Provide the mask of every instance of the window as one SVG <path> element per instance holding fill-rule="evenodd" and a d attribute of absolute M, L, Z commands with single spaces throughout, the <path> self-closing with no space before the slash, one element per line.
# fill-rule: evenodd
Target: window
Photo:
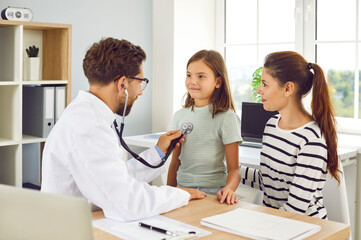
<path fill-rule="evenodd" d="M 295 50 L 295 27 L 294 14 L 295 2 L 288 0 L 275 0 L 271 1 L 263 0 L 225 0 L 225 30 L 224 53 L 232 89 L 232 93 L 237 110 L 240 110 L 242 101 L 252 101 L 252 90 L 251 86 L 252 74 L 257 68 L 263 65 L 263 60 L 266 55 L 271 52 L 281 50 Z"/>
<path fill-rule="evenodd" d="M 361 12 L 360 0 L 346 0 L 341 3 L 337 0 L 218 0 L 222 3 L 218 13 L 219 19 L 223 17 L 224 24 L 218 25 L 217 34 L 223 35 L 217 42 L 217 49 L 224 54 L 229 75 L 232 92 L 238 113 L 243 101 L 253 101 L 251 85 L 252 73 L 259 67 L 263 65 L 264 58 L 269 52 L 288 50 L 296 51 L 303 55 L 308 61 L 318 63 L 324 70 L 330 86 L 331 98 L 341 130 L 345 132 L 350 127 L 353 131 L 361 121 L 361 76 L 360 72 L 361 60 L 361 20 L 359 16 Z"/>
<path fill-rule="evenodd" d="M 331 88 L 331 98 L 337 117 L 356 118 L 361 118 L 360 111 L 360 102 L 358 85 L 359 75 L 357 68 L 358 58 L 361 56 L 358 50 L 359 38 L 357 28 L 357 16 L 358 12 L 356 8 L 357 0 L 346 0 L 341 4 L 336 0 L 317 0 L 316 5 L 316 35 L 315 39 L 316 57 L 316 61 L 321 65 L 325 72 Z M 334 16 L 337 12 L 337 18 Z"/>

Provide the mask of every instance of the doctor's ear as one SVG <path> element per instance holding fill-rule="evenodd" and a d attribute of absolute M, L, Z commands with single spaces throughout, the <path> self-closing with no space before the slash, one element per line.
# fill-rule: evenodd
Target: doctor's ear
<path fill-rule="evenodd" d="M 116 82 L 117 87 L 119 91 L 121 91 L 125 89 L 126 87 L 126 81 L 127 81 L 125 76 L 123 76 L 119 78 Z"/>

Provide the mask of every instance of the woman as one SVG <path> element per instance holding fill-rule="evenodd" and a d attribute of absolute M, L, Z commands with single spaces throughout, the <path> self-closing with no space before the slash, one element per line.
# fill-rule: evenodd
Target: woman
<path fill-rule="evenodd" d="M 287 211 L 299 213 L 320 218 L 327 219 L 327 212 L 323 204 L 322 190 L 325 183 L 327 172 L 339 182 L 338 167 L 337 140 L 334 112 L 330 99 L 326 79 L 320 66 L 314 63 L 308 63 L 299 53 L 288 51 L 272 53 L 266 56 L 262 76 L 262 82 L 257 91 L 261 95 L 264 109 L 268 111 L 276 111 L 280 113 L 270 118 L 265 127 L 263 138 L 263 145 L 261 153 L 261 166 L 259 171 L 242 166 L 242 173 L 243 183 L 259 187 L 264 193 L 263 203 L 267 206 Z M 311 114 L 307 112 L 302 103 L 302 98 L 312 90 Z"/>

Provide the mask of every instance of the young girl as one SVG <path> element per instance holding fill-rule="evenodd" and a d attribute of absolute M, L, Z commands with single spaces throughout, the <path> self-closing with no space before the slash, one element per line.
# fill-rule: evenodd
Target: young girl
<path fill-rule="evenodd" d="M 257 184 L 264 193 L 263 203 L 267 206 L 320 218 L 327 219 L 327 212 L 323 204 L 322 190 L 324 186 L 327 172 L 338 181 L 340 181 L 338 166 L 337 141 L 335 126 L 334 110 L 331 104 L 327 84 L 322 70 L 319 65 L 307 62 L 302 56 L 295 52 L 286 51 L 271 53 L 266 57 L 262 74 L 262 82 L 257 92 L 262 98 L 264 109 L 268 111 L 278 110 L 279 114 L 272 117 L 266 125 L 263 137 L 263 147 L 261 153 L 261 162 L 260 171 L 241 166 L 242 182 L 251 185 Z M 311 115 L 305 110 L 301 100 L 312 88 Z"/>
<path fill-rule="evenodd" d="M 241 141 L 240 130 L 240 121 L 235 112 L 234 104 L 232 98 L 225 64 L 223 58 L 218 52 L 214 51 L 201 50 L 192 56 L 187 63 L 187 72 L 185 84 L 187 89 L 186 99 L 183 108 L 175 113 L 172 125 L 172 129 L 178 129 L 187 128 L 193 130 L 186 137 L 184 142 L 181 147 L 174 151 L 168 174 L 167 184 L 171 186 L 177 186 L 191 188 L 195 188 L 207 193 L 217 195 L 221 203 L 233 204 L 238 202 L 235 192 L 239 184 L 240 178 L 239 172 L 238 149 L 238 142 Z M 226 166 L 224 160 L 226 157 Z"/>

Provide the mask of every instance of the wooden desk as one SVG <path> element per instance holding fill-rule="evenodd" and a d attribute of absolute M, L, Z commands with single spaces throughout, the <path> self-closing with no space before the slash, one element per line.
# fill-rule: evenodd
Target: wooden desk
<path fill-rule="evenodd" d="M 316 240 L 327 239 L 339 240 L 348 238 L 350 235 L 350 226 L 340 223 L 310 217 L 294 213 L 287 212 L 244 202 L 239 202 L 238 204 L 234 205 L 219 204 L 217 197 L 209 194 L 206 199 L 191 201 L 187 206 L 174 210 L 163 215 L 182 222 L 198 227 L 211 231 L 212 235 L 200 239 L 220 239 L 224 240 L 237 239 L 249 239 L 217 230 L 200 225 L 200 221 L 202 218 L 230 211 L 238 207 L 254 210 L 275 215 L 319 225 L 320 225 L 322 230 L 306 239 L 312 239 Z M 107 240 L 120 239 L 115 236 L 107 233 L 97 228 L 93 228 L 95 240 Z M 93 212 L 93 220 L 103 218 L 104 216 L 102 211 Z"/>
<path fill-rule="evenodd" d="M 343 186 L 347 189 L 347 199 L 352 230 L 352 236 L 356 239 L 361 239 L 361 230 L 359 230 L 357 234 L 358 225 L 361 229 L 361 208 L 360 204 L 361 194 L 361 184 L 357 184 L 361 176 L 361 148 L 355 146 L 350 148 L 351 142 L 343 145 L 339 144 L 338 152 L 339 158 L 342 163 L 344 169 L 345 183 Z M 243 146 L 239 146 L 239 161 L 240 165 L 247 166 L 255 168 L 259 168 L 260 164 L 260 148 L 255 148 Z M 158 133 L 156 134 L 152 134 L 151 138 L 149 134 L 124 137 L 124 139 L 127 143 L 129 145 L 148 148 L 152 147 L 156 144 L 158 139 L 153 135 L 162 134 Z M 158 186 L 166 184 L 167 171 L 154 181 L 153 184 Z M 337 208 L 329 209 L 329 216 L 335 220 L 341 221 L 340 218 L 335 216 L 339 215 Z M 352 138 L 353 144 L 359 143 L 358 138 L 353 140 Z M 128 154 L 124 151 L 125 154 L 124 159 L 128 159 Z M 166 164 L 169 164 L 169 159 Z"/>

